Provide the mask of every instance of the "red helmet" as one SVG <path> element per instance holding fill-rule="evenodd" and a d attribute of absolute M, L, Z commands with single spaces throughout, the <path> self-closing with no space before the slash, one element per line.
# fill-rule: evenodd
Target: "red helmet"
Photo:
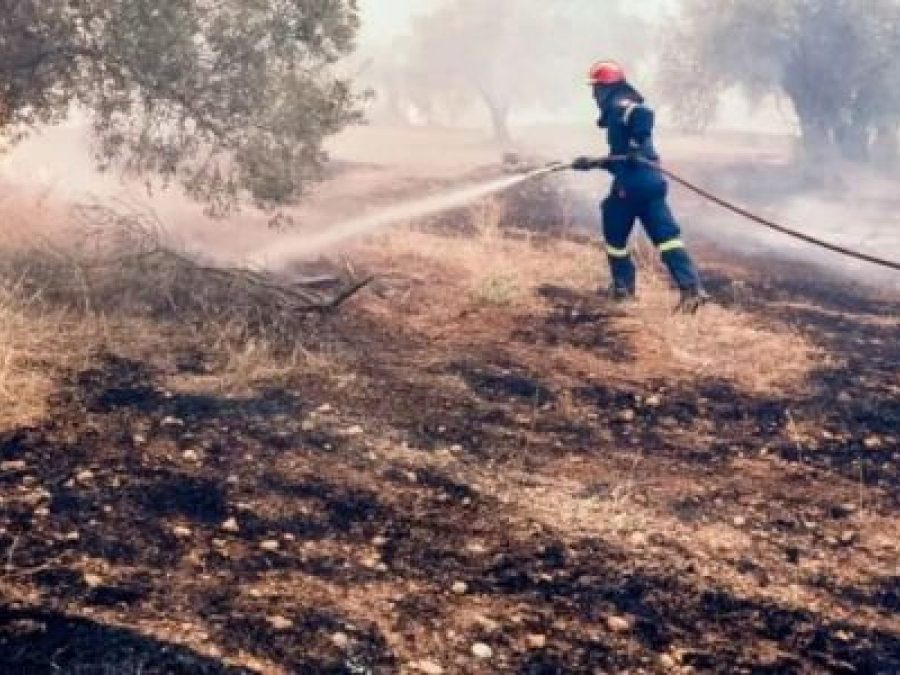
<path fill-rule="evenodd" d="M 594 85 L 608 85 L 617 84 L 626 80 L 624 69 L 617 63 L 613 61 L 601 61 L 594 64 L 589 71 L 589 84 Z"/>

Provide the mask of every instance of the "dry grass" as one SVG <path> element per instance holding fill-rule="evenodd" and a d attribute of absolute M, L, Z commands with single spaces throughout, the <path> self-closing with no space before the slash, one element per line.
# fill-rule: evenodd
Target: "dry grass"
<path fill-rule="evenodd" d="M 36 300 L 29 302 L 13 284 L 0 285 L 0 429 L 15 425 L 27 425 L 41 418 L 45 411 L 45 403 L 53 388 L 53 379 L 60 372 L 84 363 L 92 340 L 89 326 L 60 312 L 43 311 Z"/>
<path fill-rule="evenodd" d="M 526 235 L 508 237 L 498 228 L 503 206 L 490 202 L 472 208 L 470 214 L 478 236 L 447 236 L 401 227 L 357 246 L 357 253 L 371 262 L 373 268 L 387 270 L 400 268 L 400 274 L 414 281 L 413 288 L 400 301 L 412 315 L 410 321 L 423 331 L 454 336 L 458 342 L 504 340 L 514 321 L 539 322 L 549 308 L 537 291 L 541 286 L 560 286 L 591 295 L 607 284 L 606 264 L 599 247 Z M 611 363 L 589 350 L 566 345 L 543 349 L 539 355 L 529 348 L 516 355 L 526 362 L 551 360 L 570 372 L 614 373 L 629 380 L 668 378 L 690 381 L 699 378 L 727 379 L 746 392 L 763 393 L 801 386 L 811 370 L 823 364 L 824 356 L 795 329 L 787 324 L 765 323 L 749 313 L 716 305 L 706 306 L 698 317 L 672 314 L 677 297 L 653 251 L 639 246 L 638 261 L 641 268 L 640 298 L 614 320 L 621 332 L 629 335 L 637 354 L 637 363 Z M 465 330 L 445 330 L 472 310 L 483 309 L 491 313 L 491 322 L 465 326 Z"/>

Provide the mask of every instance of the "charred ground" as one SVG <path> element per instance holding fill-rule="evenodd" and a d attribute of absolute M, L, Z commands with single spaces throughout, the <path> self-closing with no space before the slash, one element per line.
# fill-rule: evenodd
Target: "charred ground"
<path fill-rule="evenodd" d="M 163 325 L 156 340 L 110 340 L 92 352 L 88 366 L 62 373 L 43 419 L 0 434 L 0 672 L 296 673 L 503 672 L 530 674 L 613 672 L 893 673 L 899 669 L 898 576 L 899 302 L 837 283 L 810 283 L 807 270 L 787 264 L 740 260 L 707 250 L 718 306 L 712 327 L 667 318 L 665 289 L 657 289 L 660 311 L 615 308 L 595 294 L 596 270 L 547 272 L 528 286 L 508 280 L 502 265 L 552 268 L 565 253 L 597 260 L 589 247 L 481 234 L 478 226 L 464 238 L 456 233 L 415 233 L 407 254 L 394 242 L 367 244 L 357 253 L 363 264 L 393 272 L 341 312 L 293 324 L 303 356 L 277 345 L 269 357 L 293 363 L 237 382 L 213 326 Z M 784 351 L 767 355 L 776 364 L 802 341 L 816 357 L 794 380 L 756 387 L 746 383 L 772 365 L 737 341 L 702 367 L 672 366 L 680 357 L 653 333 L 660 322 L 678 321 L 672 340 L 730 326 L 731 317 L 787 335 Z M 459 246 L 486 249 L 494 264 L 489 280 L 464 274 L 465 251 L 452 266 L 432 253 Z M 475 642 L 491 647 L 489 660 L 472 655 Z"/>

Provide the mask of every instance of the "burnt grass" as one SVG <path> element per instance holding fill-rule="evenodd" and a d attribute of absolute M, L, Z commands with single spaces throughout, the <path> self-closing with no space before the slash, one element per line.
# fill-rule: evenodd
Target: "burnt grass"
<path fill-rule="evenodd" d="M 854 582 L 790 571 L 813 552 L 864 567 L 869 552 L 844 532 L 853 525 L 846 504 L 856 485 L 879 497 L 865 507 L 887 519 L 898 516 L 900 404 L 895 392 L 900 351 L 897 330 L 867 319 L 898 314 L 900 305 L 810 277 L 792 266 L 771 266 L 765 281 L 732 266 L 712 277 L 716 297 L 767 318 L 778 300 L 798 303 L 776 311 L 845 365 L 812 372 L 802 397 L 750 396 L 725 381 L 623 383 L 590 378 L 564 391 L 496 345 L 418 363 L 441 348 L 351 307 L 320 326 L 353 362 L 357 379 L 349 388 L 319 372 L 280 378 L 246 396 L 170 391 L 167 378 L 194 375 L 205 354 L 202 343 L 183 346 L 196 357 L 168 363 L 101 352 L 92 368 L 61 381 L 45 422 L 0 433 L 0 673 L 250 673 L 276 667 L 290 673 L 395 673 L 408 666 L 410 653 L 442 663 L 447 673 L 715 672 L 720 673 L 900 673 L 900 634 L 896 631 L 900 577 L 859 572 Z M 723 521 L 744 513 L 782 558 L 760 555 L 732 561 L 749 586 L 779 585 L 786 577 L 831 599 L 806 608 L 754 593 L 743 593 L 707 574 L 664 532 L 653 532 L 646 552 L 631 550 L 613 537 L 575 535 L 564 538 L 546 523 L 516 520 L 508 504 L 468 478 L 510 472 L 537 474 L 567 456 L 593 463 L 584 491 L 601 494 L 611 489 L 615 473 L 640 458 L 651 477 L 705 487 L 654 505 L 687 525 Z M 547 312 L 527 318 L 508 338 L 510 344 L 588 346 L 621 363 L 636 360 L 629 336 L 616 328 L 616 309 L 567 289 L 544 288 Z M 458 579 L 500 625 L 460 623 L 450 586 Z M 741 479 L 735 463 L 749 458 L 771 463 L 771 473 L 792 487 L 787 497 L 756 477 Z M 670 433 L 702 421 L 715 424 L 715 442 L 690 444 Z M 806 448 L 789 433 L 795 420 L 815 420 L 828 435 Z M 463 470 L 409 460 L 409 452 L 430 460 L 449 447 Z M 468 651 L 476 640 L 491 644 L 493 660 L 479 663 Z M 831 601 L 884 620 L 833 614 Z M 563 393 L 591 416 L 569 415 L 559 401 Z M 627 632 L 607 628 L 609 616 L 629 617 Z M 409 447 L 407 455 L 381 454 L 384 442 Z M 658 394 L 662 403 L 643 410 L 635 400 Z M 220 529 L 231 516 L 241 524 L 237 532 Z M 620 412 L 637 408 L 637 418 L 623 423 Z M 805 518 L 820 522 L 812 533 L 801 524 Z M 747 495 L 763 494 L 748 512 Z M 877 447 L 866 447 L 873 435 L 885 440 Z"/>

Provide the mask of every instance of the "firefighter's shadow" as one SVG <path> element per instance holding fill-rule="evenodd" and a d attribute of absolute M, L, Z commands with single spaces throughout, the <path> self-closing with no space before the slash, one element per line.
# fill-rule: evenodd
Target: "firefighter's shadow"
<path fill-rule="evenodd" d="M 624 311 L 598 293 L 580 291 L 555 285 L 543 285 L 537 289 L 537 295 L 546 302 L 550 310 L 542 321 L 534 321 L 534 317 L 527 317 L 513 333 L 512 340 L 540 347 L 555 347 L 568 346 L 581 350 L 588 350 L 600 357 L 618 361 L 636 359 L 630 332 L 616 325 L 615 319 L 625 316 Z"/>

